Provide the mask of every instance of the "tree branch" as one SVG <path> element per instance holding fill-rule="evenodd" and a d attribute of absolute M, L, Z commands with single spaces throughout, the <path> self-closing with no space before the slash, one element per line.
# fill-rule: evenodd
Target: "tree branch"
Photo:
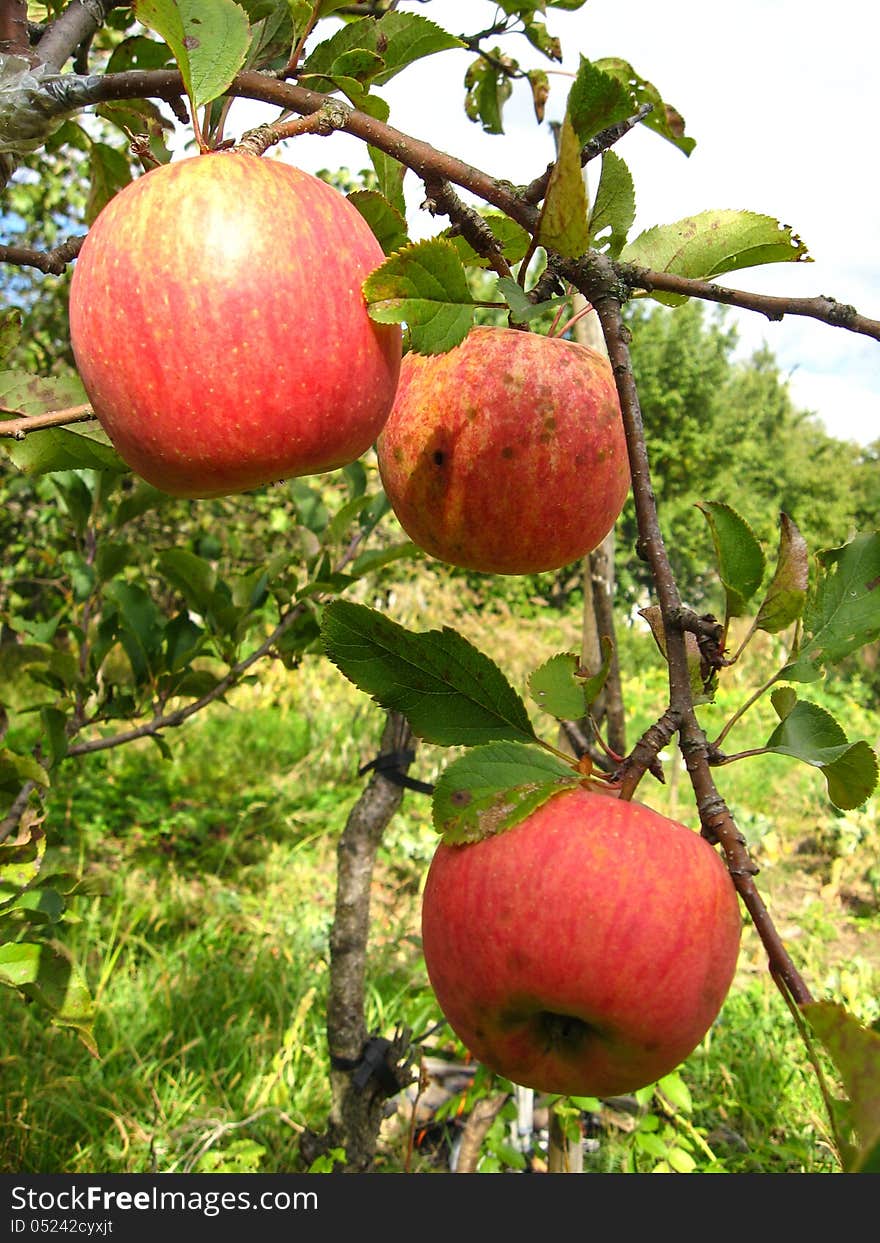
<path fill-rule="evenodd" d="M 33 267 L 49 275 L 61 275 L 69 264 L 78 254 L 85 239 L 84 235 L 69 239 L 48 251 L 44 252 L 21 246 L 0 246 L 0 261 L 26 267 Z"/>
<path fill-rule="evenodd" d="M 610 148 L 653 111 L 653 105 L 645 102 L 634 115 L 605 129 L 588 141 L 581 150 L 581 164 L 584 166 Z M 555 162 L 551 162 L 540 176 L 536 178 L 523 189 L 522 196 L 525 201 L 536 205 L 542 201 L 546 193 L 551 174 L 555 166 Z"/>
<path fill-rule="evenodd" d="M 73 0 L 58 18 L 48 26 L 37 44 L 36 50 L 39 61 L 60 70 L 84 40 L 89 39 L 103 24 L 110 9 L 118 6 L 111 0 Z"/>
<path fill-rule="evenodd" d="M 709 745 L 696 716 L 690 684 L 682 618 L 686 617 L 662 537 L 651 480 L 639 400 L 629 352 L 629 333 L 623 322 L 614 265 L 602 256 L 591 256 L 577 264 L 568 265 L 567 277 L 597 309 L 618 391 L 627 443 L 639 534 L 639 549 L 649 563 L 663 616 L 669 674 L 671 720 L 678 720 L 680 744 L 693 788 L 704 836 L 722 846 L 731 877 L 763 943 L 774 978 L 781 979 L 798 1005 L 811 1001 L 811 994 L 791 960 L 755 886 L 753 876 L 756 870 L 731 814 L 715 786 L 708 759 Z"/>
<path fill-rule="evenodd" d="M 766 295 L 732 289 L 712 282 L 673 275 L 622 264 L 618 266 L 620 276 L 630 288 L 681 294 L 761 313 L 772 321 L 780 321 L 787 315 L 807 317 L 880 340 L 880 322 L 861 315 L 854 307 L 827 296 L 796 298 Z"/>
<path fill-rule="evenodd" d="M 31 46 L 28 30 L 27 0 L 3 0 L 0 4 L 0 54 L 19 56 L 34 65 L 38 58 Z"/>
<path fill-rule="evenodd" d="M 95 417 L 91 405 L 80 405 L 39 415 L 18 417 L 0 422 L 0 438 L 24 439 L 28 433 L 53 427 L 64 426 L 79 422 L 93 420 Z"/>

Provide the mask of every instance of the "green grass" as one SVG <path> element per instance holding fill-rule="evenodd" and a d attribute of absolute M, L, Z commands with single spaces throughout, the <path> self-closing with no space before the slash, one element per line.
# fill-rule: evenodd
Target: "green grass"
<path fill-rule="evenodd" d="M 53 861 L 103 877 L 103 896 L 77 899 L 65 935 L 97 998 L 97 1059 L 68 1031 L 47 1028 L 40 1012 L 5 990 L 0 996 L 0 1170 L 8 1172 L 176 1172 L 216 1168 L 277 1172 L 298 1170 L 297 1142 L 303 1127 L 323 1128 L 329 1101 L 324 1014 L 333 905 L 336 839 L 363 784 L 356 769 L 376 753 L 382 714 L 328 665 L 308 661 L 293 676 L 274 671 L 168 739 L 174 758 L 165 761 L 148 741 L 69 764 L 51 798 L 48 823 Z M 602 1120 L 587 1169 L 651 1169 L 664 1148 L 703 1171 L 833 1172 L 836 1168 L 816 1082 L 784 1004 L 767 976 L 760 945 L 748 929 L 735 986 L 715 1027 L 682 1069 L 691 1107 L 670 1112 L 647 1100 L 631 1130 Z M 719 785 L 738 808 L 762 868 L 758 885 L 780 903 L 778 918 L 793 955 L 818 995 L 844 1002 L 867 1022 L 877 1022 L 879 918 L 870 876 L 880 836 L 875 808 L 841 818 L 829 807 L 820 775 L 780 756 L 720 769 Z M 425 980 L 417 939 L 419 890 L 434 844 L 428 798 L 409 794 L 382 843 L 376 880 L 368 998 L 370 1027 L 390 1036 L 400 1022 L 422 1035 L 439 1017 Z M 633 711 L 632 742 L 662 704 L 662 677 L 648 660 L 625 689 Z M 493 651 L 505 651 L 516 686 L 543 656 L 526 624 L 517 624 L 508 645 L 493 634 Z M 638 797 L 692 819 L 685 775 L 663 787 L 648 777 Z M 485 1169 L 504 1168 L 504 1119 L 487 1140 Z M 423 747 L 415 769 L 424 780 L 434 779 L 444 754 Z M 399 1136 L 382 1151 L 381 1169 L 402 1171 L 405 1145 Z M 567 646 L 571 634 L 562 622 L 546 642 L 548 655 Z M 730 711 L 746 692 L 735 686 L 721 706 Z M 487 632 L 485 619 L 473 622 L 472 639 Z M 437 1168 L 417 1152 L 412 1168 Z"/>

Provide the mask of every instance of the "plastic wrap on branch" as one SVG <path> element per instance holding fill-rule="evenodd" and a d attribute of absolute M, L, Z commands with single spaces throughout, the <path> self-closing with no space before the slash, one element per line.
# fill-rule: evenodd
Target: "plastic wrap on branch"
<path fill-rule="evenodd" d="M 13 55 L 0 55 L 0 153 L 20 155 L 39 149 L 63 121 L 65 114 L 78 105 L 90 102 L 88 94 L 99 80 L 96 76 L 63 75 L 49 65 L 31 66 L 24 58 Z"/>

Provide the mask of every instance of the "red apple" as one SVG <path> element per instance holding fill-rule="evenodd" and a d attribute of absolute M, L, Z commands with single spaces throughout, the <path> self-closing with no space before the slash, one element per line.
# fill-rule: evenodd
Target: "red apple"
<path fill-rule="evenodd" d="M 557 569 L 593 551 L 613 527 L 626 498 L 631 481 L 616 386 L 606 357 L 575 342 L 507 328 L 475 327 L 458 347 L 445 354 L 427 356 L 409 353 L 404 357 L 395 404 L 376 445 L 385 493 L 401 525 L 414 543 L 433 557 L 459 567 L 498 574 L 521 574 Z"/>
<path fill-rule="evenodd" d="M 187 158 L 152 170 L 123 189 L 105 206 L 89 232 L 75 266 L 70 297 L 71 338 L 78 369 L 94 411 L 121 457 L 138 474 L 165 492 L 195 498 L 249 490 L 268 482 L 332 469 L 355 460 L 372 445 L 390 410 L 399 373 L 401 342 L 399 326 L 374 324 L 367 313 L 360 285 L 385 256 L 361 214 L 334 188 L 289 164 L 233 150 Z"/>
<path fill-rule="evenodd" d="M 638 1089 L 672 1071 L 692 1052 L 716 1018 L 734 977 L 741 935 L 741 917 L 734 885 L 719 855 L 700 835 L 640 804 L 578 787 L 554 796 L 517 826 L 469 845 L 439 844 L 430 866 L 423 898 L 422 930 L 424 955 L 431 986 L 451 1027 L 477 1060 L 519 1085 L 562 1095 L 610 1096 Z"/>

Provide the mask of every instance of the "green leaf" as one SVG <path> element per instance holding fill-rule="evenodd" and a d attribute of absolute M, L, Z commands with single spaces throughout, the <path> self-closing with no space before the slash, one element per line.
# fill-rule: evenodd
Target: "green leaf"
<path fill-rule="evenodd" d="M 148 70 L 163 68 L 169 63 L 169 48 L 165 42 L 159 42 L 143 35 L 136 35 L 125 39 L 114 48 L 106 67 L 106 73 L 122 72 L 133 69 Z"/>
<path fill-rule="evenodd" d="M 479 213 L 500 245 L 500 252 L 510 265 L 518 263 L 526 254 L 531 244 L 531 238 L 525 230 L 508 216 L 498 212 L 480 209 Z M 486 268 L 490 265 L 489 259 L 475 250 L 460 233 L 455 235 L 445 232 L 442 236 L 449 239 L 455 247 L 462 262 L 468 266 Z"/>
<path fill-rule="evenodd" d="M 408 168 L 393 157 L 373 146 L 369 146 L 368 151 L 376 175 L 379 190 L 404 220 L 406 216 L 406 205 L 403 190 L 403 181 Z"/>
<path fill-rule="evenodd" d="M 173 53 L 194 108 L 200 108 L 223 94 L 246 60 L 250 41 L 250 28 L 246 12 L 232 0 L 168 0 L 135 0 L 134 10 L 137 19 L 162 37 Z"/>
<path fill-rule="evenodd" d="M 68 738 L 66 730 L 67 716 L 62 710 L 51 707 L 43 707 L 41 711 L 41 720 L 44 746 L 51 767 L 55 767 L 65 756 L 68 748 Z"/>
<path fill-rule="evenodd" d="M 36 880 L 45 858 L 46 842 L 44 833 L 32 823 L 26 828 L 20 826 L 16 839 L 9 838 L 0 844 L 0 885 L 4 891 L 18 893 Z"/>
<path fill-rule="evenodd" d="M 72 470 L 87 469 L 120 474 L 128 472 L 129 468 L 119 457 L 96 422 L 93 429 L 91 433 L 75 432 L 63 427 L 56 427 L 28 433 L 22 441 L 1 441 L 0 447 L 23 474 L 34 476 Z"/>
<path fill-rule="evenodd" d="M 392 11 L 383 15 L 376 24 L 377 36 L 385 68 L 376 80 L 378 85 L 383 85 L 402 70 L 416 61 L 439 52 L 464 47 L 463 41 L 421 15 L 396 11 Z"/>
<path fill-rule="evenodd" d="M 0 311 L 0 364 L 15 349 L 19 342 L 21 334 L 22 318 L 22 312 L 17 308 L 13 307 Z"/>
<path fill-rule="evenodd" d="M 755 620 L 755 627 L 770 633 L 777 633 L 790 625 L 802 614 L 807 596 L 809 561 L 806 542 L 792 519 L 782 512 L 780 523 L 780 538 L 775 572 Z"/>
<path fill-rule="evenodd" d="M 159 650 L 163 634 L 163 619 L 155 602 L 145 589 L 137 584 L 117 579 L 106 585 L 105 598 L 118 609 L 119 636 L 137 679 L 142 681 L 155 671 L 155 658 Z"/>
<path fill-rule="evenodd" d="M 96 141 L 91 145 L 89 159 L 89 191 L 85 211 L 86 222 L 91 225 L 104 207 L 120 190 L 131 182 L 131 169 L 127 155 L 122 151 L 107 144 Z"/>
<path fill-rule="evenodd" d="M 597 250 L 606 250 L 612 257 L 616 257 L 624 246 L 636 212 L 634 184 L 628 168 L 622 159 L 613 152 L 607 150 L 602 157 L 601 175 L 589 221 L 590 247 Z"/>
<path fill-rule="evenodd" d="M 558 155 L 550 177 L 540 216 L 536 237 L 540 244 L 566 258 L 576 258 L 588 251 L 590 239 L 587 195 L 580 155 L 581 145 L 567 114 L 561 126 Z"/>
<path fill-rule="evenodd" d="M 11 370 L 0 371 L 0 404 L 13 414 L 0 415 L 1 418 L 42 414 L 52 411 L 87 404 L 85 392 L 78 377 L 74 375 L 48 378 L 35 376 L 28 373 Z"/>
<path fill-rule="evenodd" d="M 761 546 L 751 527 L 732 507 L 722 502 L 701 502 L 696 505 L 706 517 L 709 523 L 715 549 L 718 572 L 726 593 L 727 617 L 741 616 L 745 610 L 747 603 L 759 588 L 764 575 L 765 561 Z"/>
<path fill-rule="evenodd" d="M 48 677 L 53 656 L 53 651 L 50 645 L 9 642 L 0 644 L 0 703 L 13 712 L 25 712 L 44 706 L 51 706 L 58 696 Z"/>
<path fill-rule="evenodd" d="M 824 666 L 841 660 L 855 650 L 880 638 L 880 532 L 858 534 L 853 540 L 839 548 L 821 551 L 816 558 L 818 573 L 817 583 L 808 598 L 803 617 L 803 636 L 798 658 L 783 670 L 782 676 L 789 680 L 806 682 L 819 679 Z"/>
<path fill-rule="evenodd" d="M 786 700 L 783 707 L 789 709 L 769 738 L 765 749 L 769 752 L 791 756 L 820 769 L 827 782 L 829 797 L 833 805 L 844 811 L 861 806 L 876 788 L 878 775 L 877 757 L 866 740 L 850 744 L 843 729 L 829 712 L 815 704 L 799 700 L 789 707 L 790 700 Z M 774 705 L 779 710 L 780 700 L 774 698 Z"/>
<path fill-rule="evenodd" d="M 410 244 L 405 219 L 395 207 L 378 191 L 362 190 L 352 192 L 347 197 L 364 218 L 379 242 L 385 254 L 389 255 Z"/>
<path fill-rule="evenodd" d="M 793 231 L 771 217 L 748 211 L 719 209 L 706 211 L 671 224 L 648 229 L 623 248 L 619 257 L 622 262 L 694 279 L 710 279 L 723 273 L 778 262 L 811 262 L 805 246 Z M 659 293 L 651 294 L 659 301 L 674 305 L 686 300 L 684 295 Z"/>
<path fill-rule="evenodd" d="M 94 1012 L 91 997 L 84 979 L 68 953 L 63 947 L 52 942 L 27 943 L 18 942 L 0 945 L 0 983 L 16 989 L 22 994 L 48 1012 L 54 1025 L 73 1029 L 94 1056 L 98 1056 L 93 1032 Z"/>
<path fill-rule="evenodd" d="M 324 608 L 320 626 L 326 654 L 347 678 L 386 709 L 403 712 L 417 736 L 442 746 L 475 745 L 493 740 L 535 741 L 535 736 L 525 706 L 496 664 L 450 627 L 415 634 L 366 606 L 336 599 Z"/>
<path fill-rule="evenodd" d="M 660 1079 L 656 1085 L 668 1102 L 676 1109 L 684 1113 L 693 1113 L 693 1101 L 689 1088 L 679 1073 L 675 1071 Z"/>
<path fill-rule="evenodd" d="M 333 80 L 338 73 L 351 73 L 347 66 L 362 63 L 365 69 L 369 62 L 352 59 L 355 53 L 366 53 L 373 58 L 369 65 L 369 78 L 377 85 L 383 85 L 415 61 L 440 51 L 464 46 L 461 41 L 421 15 L 406 13 L 388 12 L 379 19 L 366 17 L 347 23 L 314 48 L 303 65 L 301 75 L 310 89 L 323 91 L 334 85 Z"/>
<path fill-rule="evenodd" d="M 465 271 L 452 244 L 441 239 L 434 238 L 411 245 L 391 256 L 364 281 L 363 290 L 370 316 L 381 323 L 405 323 L 409 326 L 413 350 L 424 354 L 442 353 L 452 348 L 464 339 L 473 323 L 474 306 Z"/>
<path fill-rule="evenodd" d="M 585 716 L 606 681 L 613 657 L 613 644 L 608 636 L 602 635 L 601 640 L 603 662 L 600 670 L 593 675 L 583 668 L 579 657 L 573 653 L 562 653 L 552 657 L 531 674 L 529 681 L 529 691 L 534 701 L 545 711 L 562 720 L 578 720 Z"/>
<path fill-rule="evenodd" d="M 569 94 L 567 106 L 567 113 L 581 146 L 610 126 L 626 119 L 637 110 L 631 91 L 614 75 L 604 71 L 598 65 L 581 56 L 578 72 Z"/>
<path fill-rule="evenodd" d="M 571 765 L 558 757 L 535 747 L 512 742 L 496 742 L 475 747 L 448 765 L 436 783 L 433 798 L 433 824 L 449 845 L 472 842 L 502 831 L 522 821 L 560 790 L 579 784 L 582 778 Z"/>
<path fill-rule="evenodd" d="M 665 102 L 654 85 L 639 76 L 629 63 L 619 58 L 603 58 L 596 62 L 596 67 L 616 78 L 625 85 L 639 106 L 645 103 L 652 103 L 653 109 L 642 122 L 646 126 L 671 142 L 688 156 L 697 144 L 694 139 L 685 136 L 685 123 L 680 113 L 673 107 Z"/>
<path fill-rule="evenodd" d="M 486 133 L 503 134 L 502 114 L 504 105 L 512 93 L 512 86 L 508 75 L 499 68 L 499 62 L 505 61 L 513 67 L 513 63 L 497 47 L 492 50 L 492 61 L 480 57 L 470 65 L 466 73 L 464 82 L 466 93 L 464 106 L 467 117 L 472 121 L 480 123 Z"/>
<path fill-rule="evenodd" d="M 531 300 L 515 278 L 511 277 L 499 277 L 496 286 L 498 294 L 502 296 L 509 306 L 512 320 L 519 323 L 526 323 L 542 314 L 547 310 L 567 301 L 567 295 L 562 295 L 536 303 Z"/>
<path fill-rule="evenodd" d="M 549 59 L 558 62 L 562 61 L 562 52 L 560 40 L 556 37 L 551 35 L 543 21 L 526 18 L 523 23 L 523 32 L 529 43 Z"/>
<path fill-rule="evenodd" d="M 209 615 L 216 602 L 215 592 L 217 581 L 216 571 L 210 562 L 183 548 L 164 549 L 159 555 L 158 563 L 169 582 L 180 591 L 189 607 L 203 617 Z"/>
<path fill-rule="evenodd" d="M 865 1027 L 841 1006 L 827 1001 L 802 1005 L 801 1011 L 815 1034 L 828 1052 L 842 1079 L 849 1101 L 847 1110 L 850 1123 L 855 1132 L 855 1142 L 848 1145 L 843 1155 L 845 1172 L 880 1172 L 880 1033 Z"/>
<path fill-rule="evenodd" d="M 771 692 L 771 702 L 780 720 L 784 720 L 791 712 L 798 700 L 797 692 L 791 687 L 778 687 Z"/>

